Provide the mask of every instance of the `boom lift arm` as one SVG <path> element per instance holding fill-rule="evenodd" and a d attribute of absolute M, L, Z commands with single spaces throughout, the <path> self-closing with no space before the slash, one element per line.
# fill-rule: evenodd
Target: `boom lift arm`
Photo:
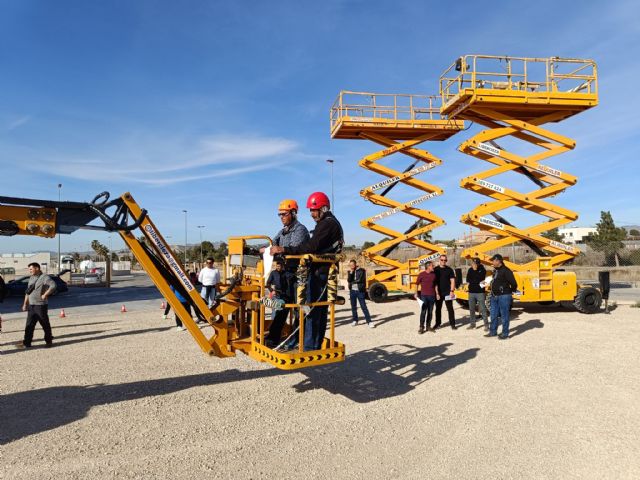
<path fill-rule="evenodd" d="M 299 311 L 300 327 L 297 333 L 300 340 L 298 350 L 283 352 L 265 346 L 265 332 L 269 327 L 264 304 L 265 292 L 263 264 L 258 254 L 247 245 L 248 241 L 259 240 L 272 243 L 268 236 L 233 237 L 229 239 L 229 255 L 222 288 L 215 305 L 210 309 L 186 274 L 184 268 L 144 209 L 140 207 L 129 192 L 111 201 L 108 192 L 102 192 L 90 202 L 68 202 L 5 197 L 0 197 L 0 236 L 26 235 L 53 238 L 58 233 L 69 234 L 81 229 L 118 232 L 160 292 L 174 310 L 201 349 L 207 354 L 223 358 L 233 356 L 239 350 L 259 361 L 267 362 L 281 369 L 294 369 L 344 360 L 344 345 L 335 340 L 335 304 L 339 302 L 332 285 L 328 286 L 329 295 L 326 302 L 307 302 L 306 297 L 282 307 Z M 303 352 L 304 317 L 308 310 L 320 306 L 329 306 L 330 337 L 326 338 L 322 350 Z M 337 272 L 337 264 L 342 258 L 338 255 L 299 255 L 302 275 L 312 263 L 326 263 Z M 208 335 L 198 326 L 172 290 L 171 286 L 188 300 L 198 318 L 207 321 L 213 333 Z M 142 241 L 135 237 L 135 232 L 142 233 Z M 293 330 L 290 324 L 285 331 Z"/>

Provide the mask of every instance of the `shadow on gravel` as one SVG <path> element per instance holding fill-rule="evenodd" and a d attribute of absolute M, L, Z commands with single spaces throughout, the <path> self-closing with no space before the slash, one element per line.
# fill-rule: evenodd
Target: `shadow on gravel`
<path fill-rule="evenodd" d="M 119 329 L 113 329 L 98 331 L 80 332 L 62 335 L 56 335 L 54 330 L 54 348 L 57 348 L 77 343 L 98 341 L 110 338 L 132 335 L 157 332 L 162 332 L 171 329 L 175 327 L 156 327 L 145 329 L 120 331 L 111 334 L 95 336 L 88 336 L 116 330 Z M 45 348 L 41 338 L 36 335 L 31 349 Z M 14 350 L 3 350 L 2 355 L 21 353 L 28 353 L 24 350 L 12 349 Z M 70 337 L 87 337 L 85 338 L 75 338 L 75 339 L 59 341 L 60 338 L 68 338 Z M 7 343 L 6 345 L 11 345 Z"/>
<path fill-rule="evenodd" d="M 421 348 L 404 344 L 382 346 L 348 355 L 348 361 L 328 366 L 301 371 L 309 378 L 293 386 L 299 393 L 314 389 L 324 389 L 331 393 L 342 395 L 356 402 L 364 403 L 405 394 L 431 378 L 438 376 L 476 357 L 479 348 L 473 348 L 456 354 L 448 355 L 447 351 L 451 343 Z"/>
<path fill-rule="evenodd" d="M 519 335 L 529 330 L 533 329 L 542 328 L 544 327 L 544 323 L 538 319 L 532 319 L 523 323 L 510 328 L 510 335 L 511 337 Z"/>
<path fill-rule="evenodd" d="M 228 383 L 280 375 L 283 373 L 275 369 L 243 371 L 234 369 L 222 372 L 193 375 L 112 385 L 70 386 L 52 387 L 4 395 L 0 396 L 0 445 L 66 425 L 84 418 L 92 407 L 137 399 L 169 394 L 194 387 Z"/>

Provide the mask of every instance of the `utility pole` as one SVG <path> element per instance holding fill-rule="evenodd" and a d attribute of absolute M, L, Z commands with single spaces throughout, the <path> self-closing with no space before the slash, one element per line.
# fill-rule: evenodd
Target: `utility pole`
<path fill-rule="evenodd" d="M 61 270 L 61 235 L 59 232 L 58 234 L 58 274 L 60 274 Z M 61 200 L 61 194 L 62 184 L 58 183 L 57 188 L 58 186 L 59 199 L 59 203 Z"/>
<path fill-rule="evenodd" d="M 328 159 L 325 161 L 331 165 L 331 210 L 335 215 L 334 191 L 334 167 L 333 169 L 334 164 L 334 160 L 332 159 Z"/>
<path fill-rule="evenodd" d="M 202 229 L 206 227 L 203 225 L 198 225 L 197 228 L 199 229 L 200 241 L 200 266 L 201 264 L 200 268 L 202 268 L 203 262 L 203 252 Z"/>
<path fill-rule="evenodd" d="M 184 249 L 184 267 L 187 268 L 187 210 L 182 210 L 185 216 L 185 224 Z"/>

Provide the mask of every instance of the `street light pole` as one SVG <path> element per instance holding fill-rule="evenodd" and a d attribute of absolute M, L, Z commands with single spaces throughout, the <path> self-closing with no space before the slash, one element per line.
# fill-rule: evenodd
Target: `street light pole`
<path fill-rule="evenodd" d="M 61 235 L 59 232 L 58 234 L 58 274 L 60 274 L 61 270 Z M 59 203 L 61 200 L 61 194 L 62 184 L 58 183 Z"/>
<path fill-rule="evenodd" d="M 334 164 L 334 160 L 332 159 L 328 159 L 325 161 L 331 165 L 331 209 L 333 213 L 335 213 L 334 192 L 334 170 L 333 168 Z"/>
<path fill-rule="evenodd" d="M 199 229 L 200 239 L 200 250 L 201 256 L 200 261 L 201 267 L 199 268 L 202 268 L 203 262 L 203 254 L 202 229 L 206 227 L 203 225 L 198 225 L 197 228 Z"/>
<path fill-rule="evenodd" d="M 186 269 L 187 263 L 187 210 L 182 210 L 185 215 L 185 228 L 184 253 L 184 265 Z"/>

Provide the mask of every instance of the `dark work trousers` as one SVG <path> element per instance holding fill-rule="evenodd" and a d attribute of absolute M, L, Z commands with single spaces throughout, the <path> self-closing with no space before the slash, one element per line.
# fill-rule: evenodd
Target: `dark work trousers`
<path fill-rule="evenodd" d="M 435 296 L 421 295 L 420 294 L 420 298 L 423 303 L 422 303 L 420 315 L 420 328 L 423 328 L 425 325 L 425 316 L 426 318 L 426 327 L 429 328 L 431 327 L 431 322 L 433 309 L 435 302 Z"/>
<path fill-rule="evenodd" d="M 190 303 L 186 302 L 181 302 L 182 305 L 187 311 L 190 316 L 192 315 Z M 178 327 L 182 327 L 183 325 L 177 313 L 175 313 L 175 318 L 176 326 Z"/>
<path fill-rule="evenodd" d="M 366 323 L 369 324 L 371 323 L 371 319 L 370 314 L 368 308 L 366 304 L 365 293 L 353 290 L 350 290 L 350 299 L 352 314 L 352 321 L 357 323 L 358 319 L 357 304 L 359 303 L 364 315 Z"/>
<path fill-rule="evenodd" d="M 328 306 L 317 306 L 312 308 L 311 312 L 305 318 L 304 347 L 304 351 L 316 350 L 320 349 L 325 335 L 327 324 Z M 328 273 L 324 273 L 324 269 L 313 269 L 309 274 L 307 294 L 307 303 L 323 302 L 327 300 L 327 289 Z"/>
<path fill-rule="evenodd" d="M 30 305 L 29 304 L 23 344 L 28 347 L 31 345 L 36 324 L 39 322 L 44 330 L 44 336 L 46 344 L 51 344 L 53 340 L 52 331 L 48 314 L 48 305 Z"/>
<path fill-rule="evenodd" d="M 164 315 L 165 316 L 167 316 L 169 314 L 171 307 L 168 301 L 167 301 L 165 306 Z"/>
<path fill-rule="evenodd" d="M 282 330 L 287 320 L 290 309 L 284 307 L 279 310 L 272 313 L 272 320 L 271 324 L 269 328 L 269 333 L 267 336 L 267 340 L 279 344 L 281 339 Z"/>
<path fill-rule="evenodd" d="M 448 313 L 448 317 L 450 325 L 453 329 L 455 326 L 455 321 L 453 304 L 453 300 L 444 300 L 442 295 L 439 300 L 436 300 L 436 316 L 435 314 L 436 319 L 434 327 L 441 327 L 441 312 L 443 301 L 446 305 L 446 308 Z"/>

